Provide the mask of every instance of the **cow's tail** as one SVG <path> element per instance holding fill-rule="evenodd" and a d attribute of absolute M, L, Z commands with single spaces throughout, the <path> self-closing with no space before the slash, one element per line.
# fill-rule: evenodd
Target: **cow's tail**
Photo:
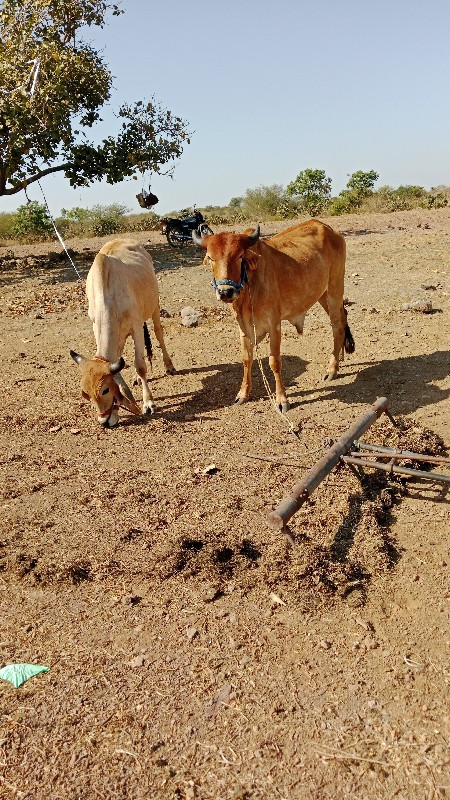
<path fill-rule="evenodd" d="M 347 323 L 345 329 L 344 348 L 347 354 L 353 353 L 355 350 L 355 344 L 350 328 Z"/>
<path fill-rule="evenodd" d="M 151 340 L 149 331 L 146 321 L 143 325 L 144 334 L 144 338 L 145 346 L 150 366 L 152 366 L 152 358 L 153 352 Z"/>
<path fill-rule="evenodd" d="M 345 320 L 346 324 L 345 323 L 344 344 L 344 348 L 346 353 L 350 354 L 355 351 L 355 343 L 349 326 L 347 322 L 347 310 L 343 306 Z"/>

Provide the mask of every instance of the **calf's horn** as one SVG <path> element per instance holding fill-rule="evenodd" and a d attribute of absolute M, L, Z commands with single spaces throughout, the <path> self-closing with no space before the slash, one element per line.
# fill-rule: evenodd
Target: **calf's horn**
<path fill-rule="evenodd" d="M 123 369 L 125 365 L 125 362 L 122 356 L 115 362 L 110 364 L 110 370 L 111 374 L 115 375 Z"/>
<path fill-rule="evenodd" d="M 70 350 L 70 355 L 75 362 L 79 365 L 80 365 L 87 359 L 81 355 L 72 350 Z"/>
<path fill-rule="evenodd" d="M 253 232 L 253 233 L 248 236 L 248 246 L 250 247 L 254 245 L 258 240 L 260 236 L 260 226 L 259 223 L 257 227 Z"/>

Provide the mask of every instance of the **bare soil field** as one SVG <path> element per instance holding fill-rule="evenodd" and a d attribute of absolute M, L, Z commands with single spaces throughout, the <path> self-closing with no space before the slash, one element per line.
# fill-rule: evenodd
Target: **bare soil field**
<path fill-rule="evenodd" d="M 407 485 L 371 475 L 362 483 L 344 466 L 334 471 L 291 522 L 294 544 L 268 528 L 267 514 L 322 454 L 327 441 L 338 438 L 377 396 L 387 395 L 393 415 L 404 422 L 398 433 L 383 416 L 364 438 L 436 452 L 450 443 L 449 281 L 450 209 L 328 219 L 347 239 L 346 303 L 357 352 L 345 359 L 338 379 L 327 385 L 320 381 L 331 349 L 331 328 L 319 305 L 308 314 L 303 338 L 283 322 L 283 367 L 297 440 L 271 406 L 255 361 L 253 401 L 240 407 L 232 405 L 241 380 L 239 333 L 230 309 L 216 302 L 208 273 L 195 249 L 171 250 L 159 232 L 136 235 L 152 255 L 158 275 L 166 343 L 178 372 L 167 377 L 156 346 L 151 385 L 158 411 L 154 417 L 132 417 L 124 412 L 116 430 L 102 430 L 80 394 L 78 369 L 69 356 L 70 347 L 88 356 L 96 351 L 82 286 L 56 243 L 0 248 L 3 394 L 1 413 L 0 666 L 13 662 L 45 663 L 51 670 L 16 689 L 0 680 L 0 798 L 36 800 L 343 800 L 428 800 L 450 796 L 448 678 L 449 503 L 441 483 L 411 481 Z M 68 242 L 83 278 L 104 239 Z M 180 309 L 188 304 L 202 312 L 202 324 L 190 329 L 181 326 Z M 400 308 L 418 297 L 432 300 L 433 313 L 424 314 Z M 262 234 L 271 234 L 293 223 L 263 224 Z M 265 341 L 260 347 L 263 366 L 272 385 Z M 130 365 L 134 354 L 128 343 L 125 355 Z"/>

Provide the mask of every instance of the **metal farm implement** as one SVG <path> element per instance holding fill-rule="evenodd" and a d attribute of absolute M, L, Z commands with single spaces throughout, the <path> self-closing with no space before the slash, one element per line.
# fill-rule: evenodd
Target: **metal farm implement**
<path fill-rule="evenodd" d="M 381 396 L 372 405 L 329 449 L 325 454 L 291 490 L 269 515 L 269 524 L 273 529 L 285 531 L 290 538 L 286 525 L 289 520 L 309 498 L 313 492 L 338 463 L 345 463 L 361 478 L 364 468 L 380 470 L 395 475 L 418 478 L 423 480 L 450 483 L 450 475 L 407 467 L 397 463 L 405 460 L 436 464 L 450 465 L 450 458 L 420 454 L 407 450 L 403 450 L 365 443 L 359 439 L 384 412 L 393 424 L 397 424 L 388 410 L 388 399 Z"/>

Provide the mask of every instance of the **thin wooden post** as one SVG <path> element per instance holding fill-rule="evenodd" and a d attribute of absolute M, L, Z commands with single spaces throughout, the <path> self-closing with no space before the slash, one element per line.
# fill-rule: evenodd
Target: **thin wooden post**
<path fill-rule="evenodd" d="M 350 450 L 354 441 L 360 437 L 386 410 L 388 406 L 388 401 L 386 397 L 381 397 L 376 400 L 369 409 L 360 418 L 356 420 L 347 432 L 335 442 L 323 457 L 313 466 L 302 480 L 294 486 L 290 494 L 285 497 L 269 515 L 269 525 L 276 530 L 282 530 L 289 520 L 301 507 L 317 487 L 336 465 L 342 456 Z"/>

